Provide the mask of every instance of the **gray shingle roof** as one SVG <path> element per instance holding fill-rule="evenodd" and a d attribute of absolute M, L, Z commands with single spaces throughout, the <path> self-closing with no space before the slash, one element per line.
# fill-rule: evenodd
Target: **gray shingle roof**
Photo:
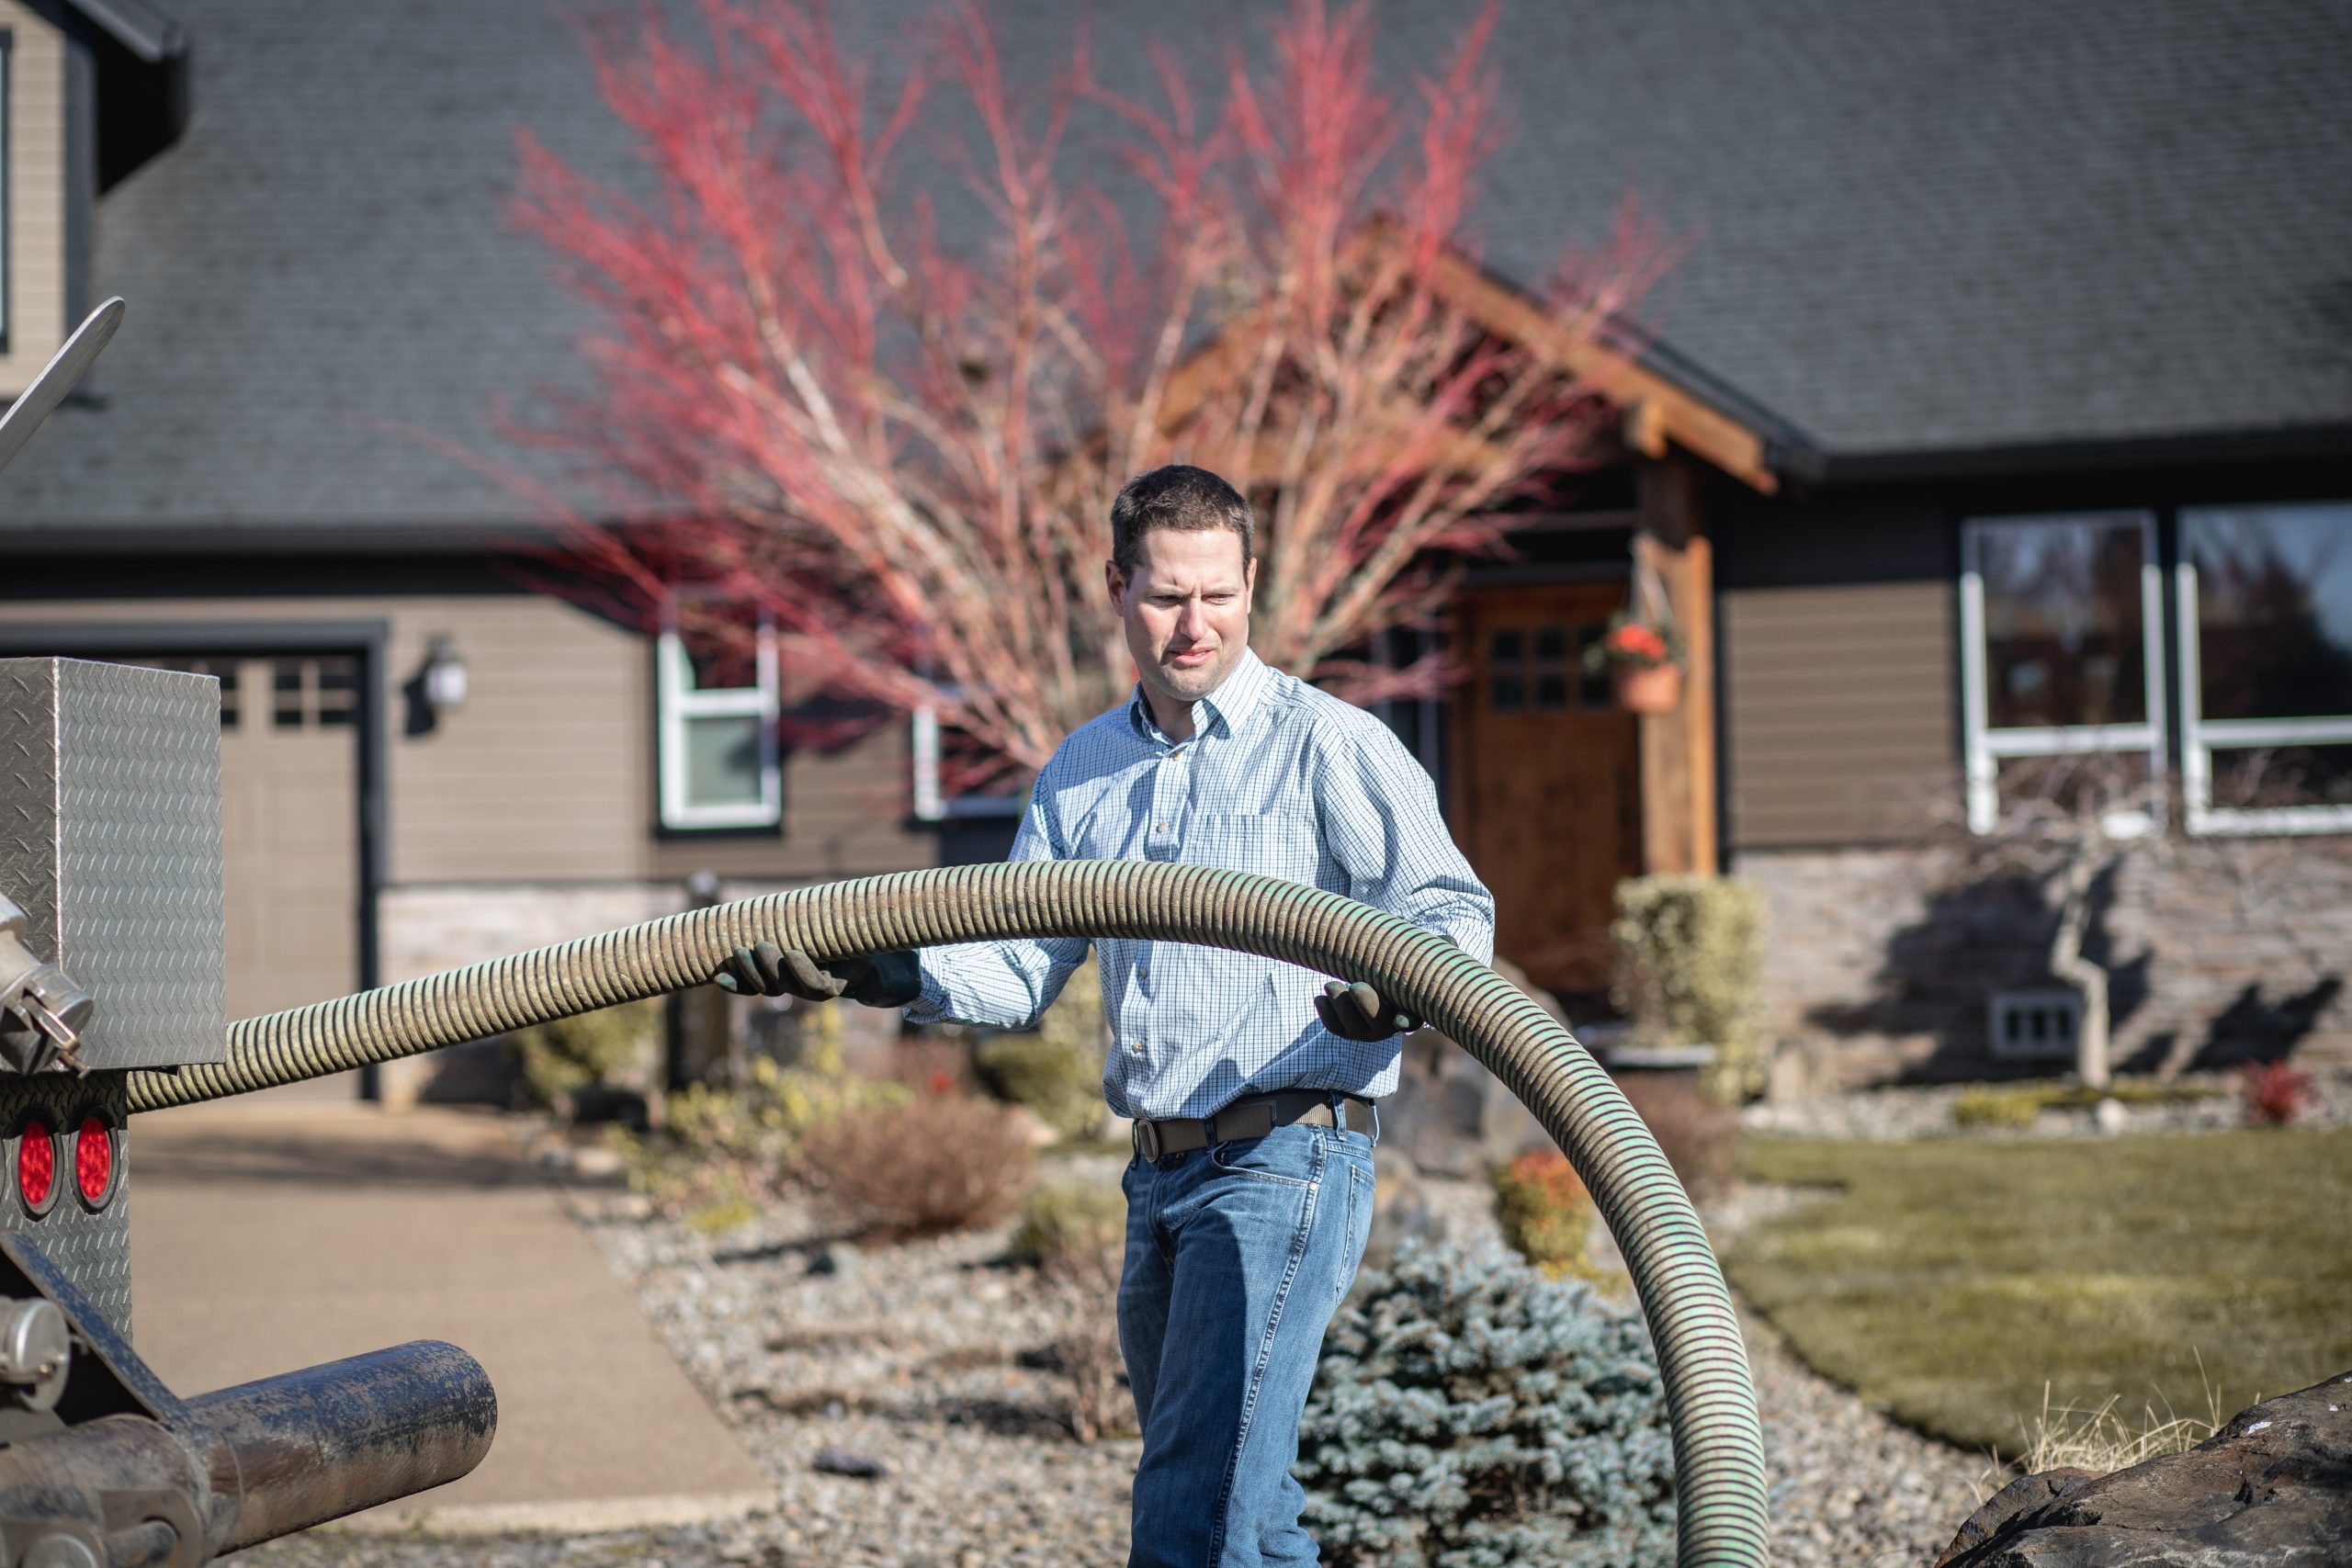
<path fill-rule="evenodd" d="M 1626 187 L 1691 243 L 1646 314 L 1676 355 L 1831 454 L 1852 457 L 2352 424 L 2352 7 L 2293 0 L 1510 0 L 1497 47 L 1512 134 L 1487 171 L 1478 220 L 1489 265 L 1509 277 L 1538 278 L 1565 237 L 1599 234 Z M 184 139 L 99 204 L 97 288 L 127 296 L 131 314 L 93 380 L 103 405 L 63 409 L 0 480 L 0 509 L 13 522 L 249 524 L 443 523 L 517 515 L 504 491 L 398 432 L 490 448 L 492 403 L 575 378 L 576 314 L 535 247 L 503 220 L 519 125 L 593 167 L 626 159 L 569 30 L 545 0 L 399 0 L 322 8 L 305 0 L 173 0 L 194 44 L 196 117 Z M 1167 6 L 1093 0 L 1097 55 L 1111 74 L 1145 69 L 1118 41 L 1148 26 L 1212 59 L 1253 11 L 1239 0 Z M 1405 66 L 1438 59 L 1464 8 L 1436 0 L 1386 0 L 1381 49 Z M 1052 60 L 1080 0 L 1030 0 L 1008 10 L 1007 53 Z M 915 0 L 836 7 L 878 35 L 897 28 Z"/>

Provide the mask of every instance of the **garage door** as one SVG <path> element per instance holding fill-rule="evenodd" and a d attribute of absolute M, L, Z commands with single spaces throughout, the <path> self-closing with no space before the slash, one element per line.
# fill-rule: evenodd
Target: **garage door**
<path fill-rule="evenodd" d="M 227 930 L 226 1007 L 232 1021 L 346 995 L 359 987 L 360 866 L 358 754 L 362 660 L 356 653 L 272 653 L 264 655 L 142 656 L 124 661 L 213 674 L 220 681 L 224 871 Z M 356 1073 L 301 1087 L 310 1097 L 351 1098 L 356 1091 Z"/>

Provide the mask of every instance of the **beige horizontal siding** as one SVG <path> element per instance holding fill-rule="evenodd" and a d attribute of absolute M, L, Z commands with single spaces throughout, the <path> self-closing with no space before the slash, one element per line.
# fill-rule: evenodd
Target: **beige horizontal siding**
<path fill-rule="evenodd" d="M 0 354 L 0 400 L 21 393 L 63 340 L 65 333 L 66 125 L 65 43 L 56 28 L 17 0 L 0 0 L 0 26 L 12 35 L 8 68 L 6 292 L 7 348 Z"/>
<path fill-rule="evenodd" d="M 785 831 L 780 837 L 684 834 L 664 838 L 654 846 L 652 875 L 678 879 L 706 869 L 734 878 L 786 881 L 825 880 L 927 867 L 937 863 L 936 840 L 929 829 L 910 829 L 911 779 L 906 725 L 894 721 L 835 753 L 797 752 L 788 760 L 784 778 Z"/>
<path fill-rule="evenodd" d="M 228 622 L 373 621 L 389 627 L 384 690 L 388 873 L 390 882 L 627 879 L 645 874 L 651 720 L 644 640 L 556 598 L 526 594 L 435 595 L 11 603 L 0 605 L 7 621 Z M 407 704 L 401 688 L 419 671 L 434 637 L 446 636 L 469 668 L 468 702 L 424 735 L 404 734 Z M 266 704 L 266 694 L 248 694 L 248 705 Z"/>
<path fill-rule="evenodd" d="M 734 879 L 804 880 L 872 874 L 935 864 L 935 835 L 907 821 L 911 792 L 905 724 L 896 722 L 834 755 L 794 754 L 785 766 L 785 833 L 657 837 L 654 830 L 651 661 L 646 640 L 553 597 L 516 594 L 365 597 L 0 602 L 0 622 L 381 622 L 389 627 L 385 705 L 388 880 L 393 885 L 615 882 L 677 878 L 705 868 Z M 433 637 L 447 636 L 469 667 L 469 700 L 425 735 L 405 735 L 403 685 L 420 670 Z"/>
<path fill-rule="evenodd" d="M 1898 841 L 1931 833 L 1959 804 L 1953 589 L 1932 582 L 1731 590 L 1722 593 L 1730 839 L 1734 848 Z"/>

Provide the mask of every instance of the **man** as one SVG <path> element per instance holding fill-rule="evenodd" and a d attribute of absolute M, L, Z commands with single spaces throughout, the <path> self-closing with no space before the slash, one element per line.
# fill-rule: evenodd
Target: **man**
<path fill-rule="evenodd" d="M 1317 1545 L 1298 1523 L 1304 1494 L 1291 1475 L 1300 1420 L 1324 1333 L 1360 1262 L 1372 1216 L 1374 1101 L 1398 1085 L 1397 1034 L 1420 1026 L 1363 982 L 1349 986 L 1281 962 L 1189 944 L 1104 939 L 1096 942 L 1111 1046 L 1103 1084 L 1112 1109 L 1136 1119 L 1136 1155 L 1127 1169 L 1128 1232 L 1117 1306 L 1121 1343 L 1145 1441 L 1134 1489 L 1132 1568 L 1223 1568 L 1317 1562 Z M 1483 960 L 1491 957 L 1493 901 L 1445 832 L 1429 778 L 1377 719 L 1260 661 L 1247 646 L 1254 581 L 1253 520 L 1246 500 L 1208 471 L 1173 465 L 1134 479 L 1115 499 L 1106 583 L 1140 678 L 1134 697 L 1070 735 L 1039 774 L 1011 858 L 1164 860 L 1261 873 L 1350 895 L 1447 935 Z M 772 947 L 738 951 L 718 981 L 731 989 L 909 1006 L 908 1018 L 1031 1027 L 1087 953 L 1085 940 L 963 944 L 820 965 Z"/>

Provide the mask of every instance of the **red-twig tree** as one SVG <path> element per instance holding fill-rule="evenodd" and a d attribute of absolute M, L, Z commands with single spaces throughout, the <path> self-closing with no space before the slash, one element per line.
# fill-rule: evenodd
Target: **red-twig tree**
<path fill-rule="evenodd" d="M 1496 548 L 1508 509 L 1586 460 L 1606 407 L 1568 363 L 1608 365 L 1623 310 L 1661 254 L 1629 217 L 1600 259 L 1549 280 L 1556 337 L 1544 348 L 1497 340 L 1449 297 L 1475 173 L 1495 141 L 1492 77 L 1481 62 L 1495 12 L 1476 17 L 1443 71 L 1411 84 L 1408 104 L 1376 79 L 1367 11 L 1296 0 L 1258 60 L 1234 48 L 1212 112 L 1170 52 L 1154 48 L 1159 90 L 1149 100 L 1102 86 L 1082 36 L 1055 77 L 1024 96 L 977 7 L 952 8 L 888 63 L 847 52 L 819 0 L 700 0 L 700 33 L 684 38 L 650 4 L 586 28 L 603 95 L 632 133 L 650 175 L 649 197 L 588 177 L 524 134 L 521 214 L 596 310 L 592 384 L 536 433 L 615 482 L 616 504 L 658 524 L 582 533 L 580 558 L 648 604 L 684 583 L 768 614 L 792 661 L 831 691 L 903 711 L 928 705 L 978 741 L 978 771 L 1032 769 L 1133 679 L 1101 581 L 1110 502 L 1125 478 L 1173 459 L 1217 468 L 1248 491 L 1264 520 L 1253 643 L 1269 662 L 1367 695 L 1430 685 L 1434 665 L 1389 673 L 1343 656 L 1385 629 L 1430 615 L 1447 590 L 1434 559 Z"/>

